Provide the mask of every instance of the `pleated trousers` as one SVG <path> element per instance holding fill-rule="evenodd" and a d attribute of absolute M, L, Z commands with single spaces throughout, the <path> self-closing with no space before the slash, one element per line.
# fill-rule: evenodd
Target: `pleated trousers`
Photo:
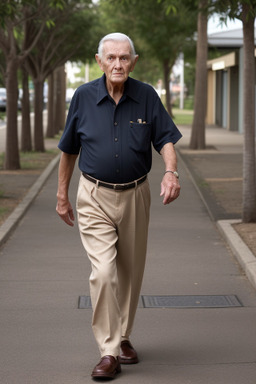
<path fill-rule="evenodd" d="M 109 355 L 119 356 L 121 340 L 129 340 L 133 325 L 139 298 L 143 276 L 146 256 L 150 205 L 150 192 L 148 180 L 133 188 L 121 191 L 98 186 L 81 175 L 78 188 L 76 209 L 77 207 L 78 222 L 81 239 L 90 261 L 92 269 L 89 281 L 93 312 L 92 327 L 100 352 L 101 356 Z"/>

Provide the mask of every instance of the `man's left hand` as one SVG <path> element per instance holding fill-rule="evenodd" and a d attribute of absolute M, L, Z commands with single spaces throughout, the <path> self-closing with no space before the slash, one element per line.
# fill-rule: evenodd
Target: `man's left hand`
<path fill-rule="evenodd" d="M 161 184 L 161 191 L 160 196 L 163 196 L 163 204 L 165 205 L 170 203 L 179 197 L 180 191 L 180 186 L 178 178 L 174 175 L 170 173 L 166 173 L 163 178 Z"/>

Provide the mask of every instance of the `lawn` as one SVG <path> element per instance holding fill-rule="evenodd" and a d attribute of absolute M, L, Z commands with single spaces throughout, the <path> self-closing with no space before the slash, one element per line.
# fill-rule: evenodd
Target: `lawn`
<path fill-rule="evenodd" d="M 173 111 L 174 118 L 173 119 L 175 123 L 177 126 L 182 125 L 192 125 L 193 119 L 193 110 L 183 110 L 174 108 Z"/>

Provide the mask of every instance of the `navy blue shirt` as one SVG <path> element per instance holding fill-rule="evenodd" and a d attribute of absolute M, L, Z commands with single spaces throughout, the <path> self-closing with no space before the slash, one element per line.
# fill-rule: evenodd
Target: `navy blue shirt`
<path fill-rule="evenodd" d="M 151 86 L 129 77 L 126 82 L 123 95 L 117 106 L 106 90 L 105 80 L 105 74 L 102 77 L 79 87 L 76 91 L 71 102 L 64 132 L 58 146 L 64 152 L 70 154 L 80 154 L 79 161 L 80 170 L 100 180 L 111 183 L 126 183 L 137 179 L 150 172 L 152 161 L 151 142 L 158 153 L 166 143 L 170 142 L 175 144 L 182 136 L 162 104 L 158 95 Z"/>

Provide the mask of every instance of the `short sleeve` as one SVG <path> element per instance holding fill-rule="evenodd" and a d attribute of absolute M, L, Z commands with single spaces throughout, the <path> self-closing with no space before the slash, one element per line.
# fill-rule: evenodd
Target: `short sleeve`
<path fill-rule="evenodd" d="M 62 151 L 69 154 L 79 154 L 80 148 L 81 147 L 80 138 L 77 132 L 78 119 L 79 111 L 79 106 L 78 93 L 75 93 L 75 94 L 72 99 L 69 110 L 64 131 L 62 136 L 58 145 L 58 148 Z"/>
<path fill-rule="evenodd" d="M 152 142 L 154 147 L 159 153 L 165 144 L 170 142 L 174 144 L 182 137 L 182 135 L 170 116 L 164 107 L 158 95 L 157 95 L 153 110 L 152 123 L 153 121 L 153 133 Z"/>

